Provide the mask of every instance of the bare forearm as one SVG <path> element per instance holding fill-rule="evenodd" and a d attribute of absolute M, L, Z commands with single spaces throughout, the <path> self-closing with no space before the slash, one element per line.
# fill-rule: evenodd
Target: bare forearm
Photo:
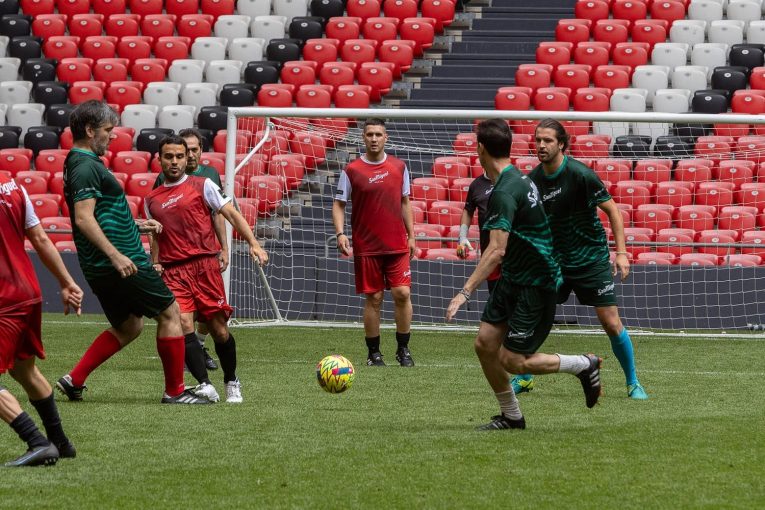
<path fill-rule="evenodd" d="M 225 219 L 221 214 L 215 214 L 213 221 L 214 230 L 223 251 L 228 251 L 227 236 L 226 234 Z"/>
<path fill-rule="evenodd" d="M 626 240 L 624 232 L 624 227 L 622 215 L 618 208 L 615 207 L 607 212 L 611 226 L 617 252 L 626 252 Z"/>
<path fill-rule="evenodd" d="M 38 232 L 36 227 L 29 233 L 28 238 L 35 249 L 44 265 L 54 276 L 62 288 L 75 282 L 66 268 L 62 259 L 59 253 L 53 244 L 40 226 Z"/>
<path fill-rule="evenodd" d="M 504 255 L 504 250 L 490 245 L 481 257 L 479 262 L 474 271 L 463 287 L 467 291 L 471 293 L 477 289 L 492 273 L 498 264 L 500 264 Z"/>
<path fill-rule="evenodd" d="M 344 232 L 345 218 L 345 204 L 336 201 L 333 203 L 332 214 L 332 218 L 336 233 Z"/>

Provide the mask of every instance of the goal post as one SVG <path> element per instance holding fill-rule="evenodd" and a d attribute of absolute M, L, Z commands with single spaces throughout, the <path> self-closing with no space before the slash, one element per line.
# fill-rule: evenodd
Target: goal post
<path fill-rule="evenodd" d="M 385 151 L 405 161 L 411 173 L 418 253 L 412 263 L 414 327 L 442 328 L 446 305 L 474 269 L 477 260 L 455 260 L 454 248 L 466 187 L 482 171 L 476 161 L 474 130 L 476 119 L 501 118 L 509 122 L 514 134 L 511 160 L 524 173 L 537 164 L 533 151 L 533 130 L 537 122 L 548 117 L 561 121 L 573 139 L 568 153 L 593 167 L 616 200 L 624 218 L 633 272 L 627 281 L 617 283 L 620 311 L 625 323 L 634 329 L 681 331 L 747 331 L 752 324 L 759 325 L 765 313 L 765 264 L 765 139 L 765 116 L 650 113 L 547 111 L 347 109 L 267 108 L 229 108 L 225 144 L 225 192 L 237 198 L 237 203 L 272 260 L 262 270 L 249 259 L 245 245 L 228 231 L 232 262 L 224 277 L 228 297 L 235 310 L 233 319 L 243 325 L 274 321 L 295 324 L 359 324 L 364 300 L 354 292 L 352 259 L 341 257 L 336 250 L 331 215 L 335 184 L 340 171 L 363 151 L 361 126 L 366 118 L 379 117 L 386 121 L 389 137 Z M 573 296 L 557 310 L 559 329 L 599 328 L 593 309 L 579 305 Z M 465 312 L 459 314 L 456 326 L 476 327 L 487 292 L 483 287 Z M 383 304 L 383 323 L 392 323 L 393 309 L 389 298 Z M 469 236 L 477 238 L 477 226 L 473 226 Z"/>

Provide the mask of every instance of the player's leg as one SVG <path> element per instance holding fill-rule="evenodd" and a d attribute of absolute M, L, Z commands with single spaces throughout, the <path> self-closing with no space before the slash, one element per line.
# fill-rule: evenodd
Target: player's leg
<path fill-rule="evenodd" d="M 624 372 L 629 397 L 635 400 L 645 400 L 649 397 L 638 380 L 636 370 L 633 345 L 628 330 L 621 322 L 617 306 L 613 305 L 611 306 L 605 306 L 595 307 L 596 314 L 610 340 L 613 353 L 619 362 Z"/>
<path fill-rule="evenodd" d="M 546 354 L 537 352 L 549 334 L 555 318 L 556 300 L 556 292 L 534 287 L 512 287 L 509 293 L 516 301 L 516 305 L 512 311 L 508 323 L 508 332 L 499 355 L 502 364 L 506 370 L 512 373 L 545 374 L 560 372 L 571 373 L 579 378 L 585 394 L 587 407 L 593 407 L 601 394 L 601 384 L 599 371 L 601 359 L 593 355 L 578 355 Z"/>
<path fill-rule="evenodd" d="M 385 366 L 380 349 L 380 316 L 385 284 L 382 269 L 382 257 L 370 256 L 354 257 L 355 283 L 357 293 L 363 293 L 365 297 L 363 316 L 365 339 L 368 350 L 367 366 Z"/>
<path fill-rule="evenodd" d="M 209 329 L 206 323 L 200 321 L 197 323 L 196 334 L 197 338 L 202 348 L 204 356 L 206 366 L 208 370 L 218 370 L 218 365 L 209 353 L 208 349 L 205 345 L 206 338 L 209 333 Z"/>
<path fill-rule="evenodd" d="M 8 424 L 11 428 L 28 447 L 27 451 L 15 460 L 5 463 L 4 467 L 12 467 L 46 465 L 52 465 L 56 463 L 59 457 L 58 450 L 40 431 L 30 416 L 22 410 L 17 399 L 4 387 L 0 384 L 0 418 Z"/>
<path fill-rule="evenodd" d="M 215 349 L 219 359 L 223 373 L 226 392 L 226 402 L 231 403 L 241 403 L 243 400 L 241 392 L 241 383 L 236 373 L 237 365 L 237 359 L 236 342 L 227 325 L 229 314 L 225 311 L 221 310 L 209 316 L 207 322 L 209 326 L 211 334 L 215 343 Z"/>
<path fill-rule="evenodd" d="M 410 294 L 411 278 L 410 262 L 408 253 L 384 256 L 383 269 L 386 285 L 390 288 L 394 304 L 394 315 L 396 326 L 396 336 L 397 344 L 396 359 L 402 367 L 413 367 L 414 363 L 409 348 L 411 325 L 413 311 Z"/>
<path fill-rule="evenodd" d="M 194 331 L 194 312 L 181 310 L 180 317 L 181 327 L 184 337 L 185 350 L 184 353 L 184 360 L 187 367 L 192 376 L 196 379 L 198 385 L 194 387 L 192 391 L 198 396 L 206 398 L 212 402 L 216 402 L 220 400 L 219 395 L 210 380 L 207 370 L 203 352 Z"/>

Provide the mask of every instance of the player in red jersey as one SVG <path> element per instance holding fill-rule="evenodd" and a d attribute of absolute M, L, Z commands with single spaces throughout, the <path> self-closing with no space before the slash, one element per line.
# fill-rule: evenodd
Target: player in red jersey
<path fill-rule="evenodd" d="M 414 363 L 408 347 L 412 314 L 410 294 L 411 280 L 410 260 L 415 248 L 413 216 L 409 198 L 410 187 L 408 170 L 404 162 L 384 152 L 387 134 L 383 119 L 372 118 L 365 121 L 363 133 L 366 154 L 348 164 L 340 176 L 333 206 L 333 222 L 336 229 L 338 250 L 347 256 L 353 253 L 356 291 L 365 294 L 364 325 L 368 353 L 367 366 L 385 366 L 380 349 L 380 310 L 385 288 L 390 289 L 394 300 L 397 348 L 396 357 L 401 366 L 412 367 Z M 353 239 L 353 251 L 348 237 L 344 232 L 346 202 L 353 201 L 351 220 Z"/>
<path fill-rule="evenodd" d="M 46 358 L 41 339 L 41 291 L 32 263 L 24 248 L 24 237 L 28 238 L 44 264 L 59 282 L 65 315 L 72 309 L 79 315 L 83 292 L 76 284 L 66 268 L 58 252 L 43 230 L 25 190 L 9 178 L 0 175 L 0 276 L 0 375 L 7 371 L 24 389 L 43 422 L 48 438 L 41 433 L 30 416 L 22 410 L 17 399 L 0 384 L 0 416 L 28 445 L 28 450 L 16 460 L 6 463 L 5 467 L 55 464 L 59 457 L 76 457 L 75 448 L 64 433 L 51 386 L 35 365 L 35 357 Z"/>
<path fill-rule="evenodd" d="M 213 401 L 219 401 L 219 395 L 209 380 L 202 349 L 194 331 L 194 313 L 208 324 L 223 371 L 227 403 L 242 403 L 241 385 L 236 375 L 236 343 L 226 324 L 232 309 L 227 303 L 218 257 L 221 247 L 216 235 L 211 211 L 217 213 L 228 221 L 248 244 L 250 256 L 260 264 L 268 262 L 268 255 L 260 246 L 247 222 L 234 207 L 231 199 L 210 179 L 185 174 L 188 148 L 184 139 L 178 136 L 168 136 L 159 142 L 159 156 L 165 183 L 154 189 L 145 199 L 144 205 L 147 218 L 159 221 L 163 226 L 162 232 L 152 237 L 152 260 L 155 268 L 176 297 L 181 309 L 181 321 L 186 347 L 186 365 L 199 383 L 194 392 Z"/>

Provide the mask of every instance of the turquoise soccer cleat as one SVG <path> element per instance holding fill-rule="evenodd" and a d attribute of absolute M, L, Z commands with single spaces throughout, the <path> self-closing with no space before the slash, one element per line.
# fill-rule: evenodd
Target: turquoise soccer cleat
<path fill-rule="evenodd" d="M 648 400 L 649 397 L 643 387 L 639 383 L 635 383 L 637 384 L 628 385 L 628 397 L 635 400 Z"/>
<path fill-rule="evenodd" d="M 528 374 L 523 375 L 516 375 L 511 381 L 511 385 L 514 392 L 517 395 L 524 392 L 529 392 L 534 388 L 535 382 L 532 375 Z"/>

